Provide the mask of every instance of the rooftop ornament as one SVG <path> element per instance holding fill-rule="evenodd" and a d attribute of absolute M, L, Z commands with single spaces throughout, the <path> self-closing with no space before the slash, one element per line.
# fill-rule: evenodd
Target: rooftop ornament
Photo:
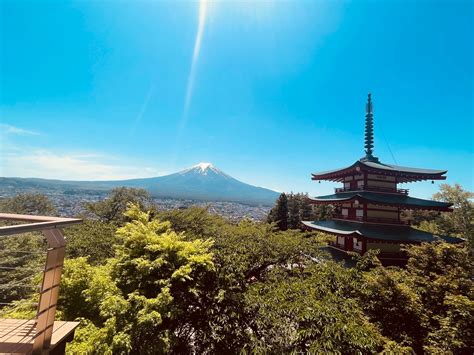
<path fill-rule="evenodd" d="M 373 116 L 373 107 L 371 99 L 371 94 L 369 91 L 368 96 L 368 100 L 366 105 L 365 132 L 365 145 L 364 145 L 366 156 L 360 159 L 360 160 L 364 162 L 374 162 L 378 163 L 379 159 L 373 155 L 374 143 L 374 134 L 373 127 L 374 129 Z"/>

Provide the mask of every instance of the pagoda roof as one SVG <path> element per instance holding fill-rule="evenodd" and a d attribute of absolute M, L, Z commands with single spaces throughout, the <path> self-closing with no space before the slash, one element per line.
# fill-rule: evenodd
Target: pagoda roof
<path fill-rule="evenodd" d="M 451 203 L 429 200 L 411 197 L 403 194 L 362 191 L 349 191 L 347 192 L 342 192 L 329 195 L 313 197 L 309 197 L 310 202 L 318 204 L 338 204 L 357 200 L 363 202 L 381 205 L 395 206 L 408 209 L 424 209 L 428 210 L 451 211 Z"/>
<path fill-rule="evenodd" d="M 396 176 L 398 177 L 397 182 L 410 182 L 422 180 L 445 180 L 447 176 L 443 176 L 448 170 L 437 170 L 406 167 L 382 163 L 378 161 L 373 161 L 362 159 L 349 166 L 337 169 L 327 171 L 312 173 L 312 180 L 322 180 L 343 181 L 344 177 L 364 171 L 374 174 Z"/>
<path fill-rule="evenodd" d="M 377 224 L 372 224 L 333 220 L 329 220 L 327 221 L 303 221 L 302 223 L 308 228 L 336 235 L 350 235 L 366 237 L 366 238 L 378 240 L 404 242 L 431 242 L 439 240 L 444 240 L 450 243 L 460 243 L 464 241 L 462 239 L 448 236 L 444 237 L 440 237 L 428 232 L 418 230 L 408 226 L 401 226 Z"/>

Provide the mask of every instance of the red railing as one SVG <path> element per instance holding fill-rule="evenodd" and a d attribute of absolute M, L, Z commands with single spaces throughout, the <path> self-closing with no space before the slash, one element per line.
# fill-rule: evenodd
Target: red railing
<path fill-rule="evenodd" d="M 370 217 L 354 216 L 350 216 L 339 214 L 335 214 L 334 216 L 333 214 L 333 219 L 341 219 L 351 221 L 365 222 L 374 223 L 391 224 L 410 225 L 409 221 L 405 221 L 392 218 L 382 217 Z"/>
<path fill-rule="evenodd" d="M 359 186 L 354 188 L 349 187 L 335 188 L 335 193 L 354 191 L 369 191 L 376 192 L 395 193 L 407 195 L 408 195 L 409 191 L 408 189 L 387 188 L 385 187 L 363 186 Z"/>

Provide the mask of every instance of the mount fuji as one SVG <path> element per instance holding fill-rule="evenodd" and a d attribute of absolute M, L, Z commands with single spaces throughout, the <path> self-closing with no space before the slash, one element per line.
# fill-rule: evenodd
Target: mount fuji
<path fill-rule="evenodd" d="M 162 198 L 210 201 L 220 201 L 237 202 L 250 205 L 261 205 L 270 206 L 274 204 L 279 195 L 276 191 L 244 183 L 226 174 L 209 163 L 200 163 L 192 167 L 169 175 L 157 177 L 122 180 L 104 181 L 72 181 L 29 178 L 0 178 L 0 189 L 13 189 L 17 191 L 55 191 L 59 193 L 64 192 L 68 193 L 75 190 L 106 191 L 119 186 L 142 188 L 148 191 L 153 197 Z"/>
<path fill-rule="evenodd" d="M 146 189 L 152 196 L 165 198 L 188 199 L 210 201 L 224 201 L 237 202 L 254 205 L 273 205 L 280 194 L 272 190 L 244 183 L 226 174 L 214 166 L 210 163 L 200 163 L 192 167 L 169 175 L 159 177 L 127 180 L 117 182 L 120 186 L 138 187 Z"/>

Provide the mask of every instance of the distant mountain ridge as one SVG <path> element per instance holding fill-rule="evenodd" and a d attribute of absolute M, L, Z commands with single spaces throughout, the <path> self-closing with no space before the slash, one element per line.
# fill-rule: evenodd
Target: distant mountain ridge
<path fill-rule="evenodd" d="M 236 202 L 253 205 L 262 205 L 271 206 L 279 196 L 278 192 L 244 183 L 226 174 L 209 163 L 200 163 L 192 167 L 166 176 L 112 181 L 72 181 L 30 178 L 0 178 L 0 185 L 1 189 L 15 188 L 19 190 L 24 189 L 49 189 L 59 191 L 79 190 L 106 191 L 119 186 L 142 188 L 146 190 L 154 197 L 161 198 L 186 199 L 208 201 L 223 201 Z"/>

